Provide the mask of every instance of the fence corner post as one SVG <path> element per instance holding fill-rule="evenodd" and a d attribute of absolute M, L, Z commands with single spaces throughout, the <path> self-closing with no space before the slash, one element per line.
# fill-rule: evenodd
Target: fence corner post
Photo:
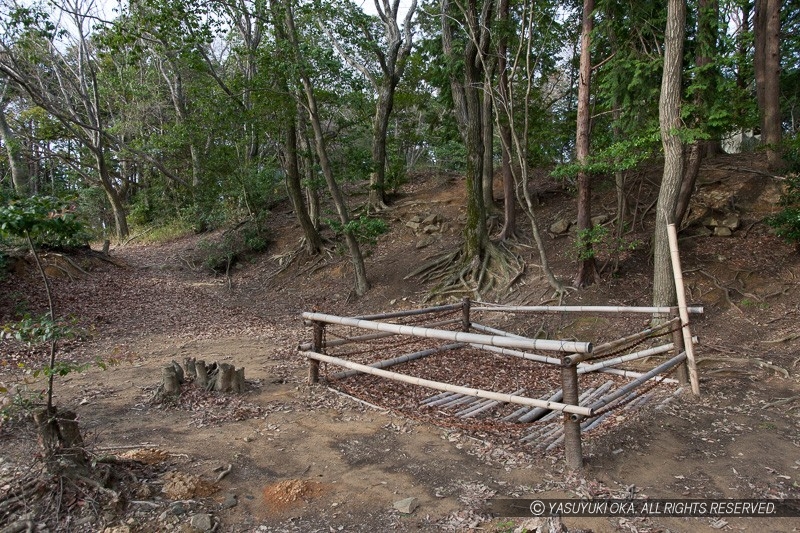
<path fill-rule="evenodd" d="M 312 351 L 319 353 L 323 353 L 324 348 L 323 344 L 324 334 L 324 323 L 317 321 L 313 321 L 313 332 Z M 314 384 L 319 382 L 319 361 L 314 359 L 309 359 L 308 384 Z"/>
<path fill-rule="evenodd" d="M 581 420 L 569 413 L 563 412 L 564 434 L 565 460 L 567 468 L 573 471 L 581 472 L 583 469 L 583 461 L 581 437 Z M 562 377 L 563 403 L 571 405 L 579 405 L 578 378 L 577 365 L 566 363 L 562 365 Z"/>
<path fill-rule="evenodd" d="M 466 296 L 462 301 L 462 331 L 469 332 L 471 325 L 470 309 L 471 305 L 470 299 Z"/>

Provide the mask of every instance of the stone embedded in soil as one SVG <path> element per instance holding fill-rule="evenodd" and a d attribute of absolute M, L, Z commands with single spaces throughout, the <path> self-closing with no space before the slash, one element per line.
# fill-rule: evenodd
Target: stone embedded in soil
<path fill-rule="evenodd" d="M 396 501 L 393 505 L 395 509 L 404 514 L 409 514 L 413 513 L 415 509 L 419 506 L 417 499 L 413 497 L 409 497 L 402 500 Z"/>
<path fill-rule="evenodd" d="M 191 517 L 190 522 L 191 527 L 197 530 L 202 531 L 211 531 L 213 527 L 213 521 L 211 515 L 204 513 L 199 513 Z"/>
<path fill-rule="evenodd" d="M 569 230 L 571 223 L 568 219 L 561 219 L 551 225 L 549 229 L 551 233 L 557 234 L 561 234 L 565 233 Z"/>
<path fill-rule="evenodd" d="M 221 505 L 222 509 L 228 509 L 234 507 L 239 503 L 235 494 L 228 494 L 225 499 Z"/>
<path fill-rule="evenodd" d="M 715 236 L 724 237 L 728 237 L 732 235 L 732 232 L 730 228 L 723 226 L 718 226 L 714 228 L 714 234 Z"/>

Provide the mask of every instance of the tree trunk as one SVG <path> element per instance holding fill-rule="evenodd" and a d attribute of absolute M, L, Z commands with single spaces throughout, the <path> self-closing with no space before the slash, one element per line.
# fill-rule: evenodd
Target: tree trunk
<path fill-rule="evenodd" d="M 486 225 L 486 209 L 483 199 L 483 191 L 482 184 L 484 151 L 482 109 L 479 93 L 479 89 L 483 84 L 480 55 L 484 50 L 479 49 L 479 45 L 488 46 L 488 35 L 484 36 L 482 30 L 480 35 L 473 34 L 466 42 L 463 58 L 463 81 L 460 81 L 455 73 L 451 74 L 450 86 L 452 91 L 456 118 L 467 152 L 466 179 L 466 222 L 464 230 L 464 254 L 467 259 L 483 258 L 489 243 L 488 233 Z M 490 18 L 492 0 L 488 0 L 484 6 L 483 13 L 479 16 L 475 3 L 471 2 L 463 12 L 468 27 L 488 31 L 487 22 Z M 455 60 L 449 0 L 442 0 L 442 39 L 444 52 L 447 57 Z"/>
<path fill-rule="evenodd" d="M 129 234 L 129 230 L 125 208 L 118 192 L 115 188 L 111 178 L 109 172 L 101 147 L 99 153 L 93 151 L 97 170 L 100 178 L 100 183 L 108 199 L 114 216 L 116 235 L 118 242 L 122 242 Z"/>
<path fill-rule="evenodd" d="M 583 7 L 577 112 L 576 149 L 576 161 L 582 166 L 587 163 L 589 154 L 591 121 L 590 112 L 591 64 L 591 34 L 593 27 L 593 20 L 594 0 L 584 0 Z M 596 268 L 593 247 L 588 233 L 592 230 L 591 213 L 591 175 L 582 167 L 577 178 L 578 193 L 577 214 L 577 225 L 579 248 L 579 266 L 574 285 L 581 288 L 591 285 L 594 281 Z"/>
<path fill-rule="evenodd" d="M 322 239 L 307 211 L 303 198 L 297 151 L 297 129 L 295 124 L 294 117 L 287 117 L 287 128 L 284 160 L 287 190 L 297 218 L 302 228 L 305 239 L 305 250 L 310 255 L 315 255 L 322 250 Z"/>
<path fill-rule="evenodd" d="M 666 226 L 674 221 L 675 208 L 683 173 L 683 144 L 679 135 L 680 123 L 683 44 L 685 35 L 686 8 L 685 0 L 668 0 L 667 22 L 665 36 L 664 66 L 659 104 L 659 122 L 665 161 L 663 175 L 656 208 L 656 221 L 654 239 L 654 259 L 653 302 L 654 306 L 670 306 L 676 304 L 676 295 Z"/>
<path fill-rule="evenodd" d="M 379 92 L 375 115 L 373 119 L 373 138 L 371 155 L 372 159 L 372 171 L 370 175 L 370 189 L 368 206 L 369 210 L 379 211 L 386 208 L 385 183 L 386 165 L 387 161 L 386 148 L 388 125 L 394 102 L 395 83 L 389 76 L 385 76 Z"/>
<path fill-rule="evenodd" d="M 700 0 L 698 4 L 697 27 L 697 46 L 695 63 L 697 74 L 697 79 L 695 83 L 704 88 L 697 90 L 694 99 L 695 108 L 697 114 L 694 118 L 695 128 L 709 131 L 706 125 L 708 117 L 705 111 L 709 106 L 710 99 L 714 93 L 713 88 L 716 84 L 716 73 L 708 70 L 716 54 L 718 19 L 718 4 L 716 0 Z M 680 229 L 688 208 L 702 161 L 708 154 L 709 148 L 713 143 L 702 139 L 698 139 L 693 141 L 690 147 L 684 175 L 682 181 L 675 211 L 675 222 L 677 229 Z"/>
<path fill-rule="evenodd" d="M 506 241 L 516 234 L 516 206 L 511 159 L 512 134 L 507 114 L 497 110 L 501 142 L 501 173 L 503 182 L 504 200 L 504 224 L 499 238 Z M 498 54 L 499 85 L 498 90 L 500 100 L 503 104 L 508 101 L 508 71 L 507 64 L 508 42 L 508 31 L 505 27 L 509 19 L 509 0 L 500 0 L 498 11 L 498 18 L 501 24 L 499 35 Z"/>
<path fill-rule="evenodd" d="M 484 74 L 484 88 L 482 98 L 482 113 L 483 153 L 482 176 L 482 185 L 483 203 L 488 213 L 492 213 L 498 210 L 494 201 L 493 189 L 494 167 L 494 130 L 492 90 L 492 80 L 495 68 L 495 60 L 489 60 L 490 64 Z"/>
<path fill-rule="evenodd" d="M 344 230 L 346 244 L 351 257 L 351 261 L 354 269 L 355 285 L 354 289 L 357 296 L 363 296 L 369 288 L 363 257 L 357 240 L 353 232 L 348 228 L 350 220 L 348 209 L 340 189 L 335 179 L 328 155 L 323 131 L 319 116 L 315 92 L 307 73 L 301 67 L 299 75 L 303 87 L 309 120 L 314 134 L 315 146 L 321 169 L 325 179 L 341 224 Z M 291 6 L 285 5 L 285 30 L 297 64 L 301 65 L 299 45 L 298 45 Z"/>
<path fill-rule="evenodd" d="M 5 147 L 9 162 L 13 187 L 16 193 L 21 196 L 26 196 L 30 194 L 30 176 L 28 166 L 22 154 L 20 143 L 7 122 L 5 115 L 5 109 L 0 108 L 0 137 Z"/>
<path fill-rule="evenodd" d="M 775 169 L 780 168 L 782 164 L 779 147 L 782 136 L 780 105 L 780 0 L 756 0 L 755 7 L 755 54 L 754 61 L 756 72 L 756 85 L 761 123 L 762 143 L 766 146 L 766 150 L 769 167 Z"/>

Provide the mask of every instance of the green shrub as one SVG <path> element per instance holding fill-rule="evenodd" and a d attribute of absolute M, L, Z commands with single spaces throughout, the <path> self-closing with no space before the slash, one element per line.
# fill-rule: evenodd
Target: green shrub
<path fill-rule="evenodd" d="M 775 230 L 777 235 L 790 243 L 794 243 L 796 249 L 800 253 L 800 135 L 787 143 L 787 149 L 784 154 L 784 159 L 788 166 L 786 189 L 781 196 L 779 204 L 783 209 L 775 215 L 767 218 L 765 222 Z"/>

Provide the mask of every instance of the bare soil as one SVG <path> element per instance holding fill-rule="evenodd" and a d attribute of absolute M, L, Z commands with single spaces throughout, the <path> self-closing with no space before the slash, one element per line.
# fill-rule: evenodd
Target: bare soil
<path fill-rule="evenodd" d="M 72 259 L 85 273 L 64 266 L 52 270 L 59 314 L 74 316 L 87 335 L 62 343 L 62 358 L 76 362 L 104 361 L 112 365 L 56 379 L 57 405 L 75 410 L 93 456 L 143 465 L 136 478 L 138 489 L 114 510 L 96 505 L 90 497 L 59 503 L 63 521 L 45 527 L 67 531 L 191 531 L 198 515 L 209 514 L 218 531 L 514 531 L 525 519 L 492 518 L 480 512 L 487 498 L 502 497 L 800 498 L 800 256 L 773 235 L 762 219 L 776 210 L 781 181 L 769 176 L 757 156 L 720 156 L 704 164 L 690 219 L 737 213 L 742 225 L 729 237 L 704 236 L 696 222 L 680 234 L 688 298 L 706 310 L 691 323 L 697 337 L 702 397 L 683 394 L 656 410 L 676 385 L 658 385 L 649 403 L 616 414 L 584 438 L 586 469 L 582 478 L 565 472 L 561 446 L 546 452 L 518 441 L 528 428 L 500 422 L 511 406 L 465 421 L 451 409 L 424 409 L 419 402 L 436 392 L 364 376 L 311 386 L 306 383 L 307 362 L 297 354 L 297 345 L 312 339 L 299 314 L 306 310 L 351 316 L 422 306 L 429 287 L 406 277 L 422 260 L 458 245 L 463 212 L 463 180 L 452 175 L 415 176 L 383 215 L 392 229 L 369 248 L 367 263 L 372 289 L 364 298 L 353 297 L 349 261 L 333 250 L 316 259 L 297 254 L 299 229 L 288 206 L 280 206 L 271 214 L 275 235 L 269 253 L 234 264 L 229 277 L 212 275 L 198 266 L 199 241 L 210 236 L 194 236 L 157 246 L 126 245 L 111 250 L 112 263 L 75 255 Z M 628 177 L 628 241 L 638 243 L 620 255 L 618 269 L 611 274 L 611 255 L 601 254 L 601 281 L 586 290 L 569 292 L 562 303 L 590 305 L 649 305 L 651 296 L 650 237 L 659 171 L 655 169 Z M 488 359 L 460 350 L 395 367 L 397 371 L 509 392 L 525 388 L 532 396 L 557 388 L 557 378 L 523 360 Z M 570 531 L 798 531 L 797 519 L 695 518 L 587 518 L 563 520 Z M 643 329 L 648 317 L 511 316 L 486 320 L 515 333 L 601 342 Z M 248 392 L 235 396 L 204 392 L 189 383 L 176 401 L 153 401 L 163 365 L 190 357 L 245 367 Z M 38 452 L 34 430 L 23 411 L 0 426 L 0 496 L 34 463 Z M 523 219 L 515 251 L 526 260 L 526 272 L 506 293 L 491 295 L 495 302 L 522 304 L 554 303 Z M 22 264 L 0 284 L 0 323 L 44 310 L 44 296 L 34 271 Z M 31 373 L 42 364 L 42 352 L 5 339 L 0 380 L 8 387 L 38 391 L 45 385 Z M 544 176 L 534 182 L 541 228 L 574 215 L 574 197 Z M 576 272 L 571 235 L 545 235 L 554 273 L 566 280 Z M 395 343 L 378 344 L 351 358 L 368 362 L 423 348 Z M 601 184 L 595 194 L 595 214 L 614 215 L 614 189 Z M 431 234 L 415 232 L 406 221 L 437 214 L 441 226 Z M 394 501 L 415 497 L 420 505 L 410 516 L 393 509 Z M 0 516 L 0 531 L 13 518 Z M 353 206 L 366 198 L 354 193 Z"/>

